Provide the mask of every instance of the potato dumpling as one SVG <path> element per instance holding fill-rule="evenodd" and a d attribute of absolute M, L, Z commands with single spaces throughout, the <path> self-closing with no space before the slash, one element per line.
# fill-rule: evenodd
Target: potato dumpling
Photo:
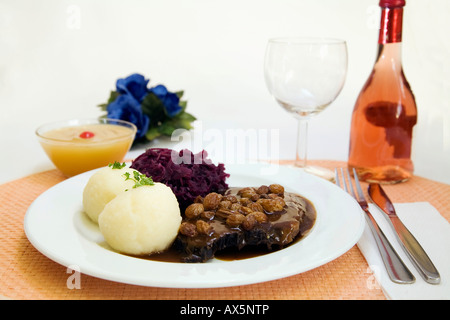
<path fill-rule="evenodd" d="M 122 253 L 136 255 L 142 255 L 165 251 L 172 243 L 176 237 L 182 220 L 178 202 L 175 195 L 169 187 L 161 183 L 154 183 L 154 185 L 141 186 L 119 194 L 105 206 L 99 217 L 98 221 L 100 230 L 106 241 L 114 250 Z"/>
<path fill-rule="evenodd" d="M 83 192 L 83 207 L 85 212 L 93 222 L 98 223 L 98 217 L 104 208 L 104 206 L 119 194 L 123 192 L 127 189 L 131 189 L 134 185 L 134 180 L 126 180 L 125 173 L 128 172 L 132 177 L 135 170 L 125 167 L 119 169 L 109 166 L 99 170 L 91 176 L 86 185 Z"/>

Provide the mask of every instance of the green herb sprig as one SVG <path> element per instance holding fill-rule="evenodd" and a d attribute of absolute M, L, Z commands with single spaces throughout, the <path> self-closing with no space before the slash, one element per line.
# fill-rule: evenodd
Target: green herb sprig
<path fill-rule="evenodd" d="M 142 174 L 136 171 L 133 172 L 133 176 L 132 178 L 129 172 L 126 172 L 122 175 L 125 177 L 125 181 L 129 180 L 133 180 L 135 183 L 136 184 L 132 187 L 135 188 L 143 186 L 154 185 L 154 182 L 151 177 L 148 177 L 144 174 Z M 126 192 L 128 190 L 127 188 Z"/>
<path fill-rule="evenodd" d="M 119 162 L 115 161 L 114 163 L 110 163 L 109 162 L 108 167 L 111 167 L 113 169 L 121 169 L 125 167 L 126 165 L 126 164 L 124 161 L 122 164 Z"/>

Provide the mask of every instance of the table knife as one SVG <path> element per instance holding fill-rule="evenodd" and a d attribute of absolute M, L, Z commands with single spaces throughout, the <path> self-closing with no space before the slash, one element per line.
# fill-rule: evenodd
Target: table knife
<path fill-rule="evenodd" d="M 377 207 L 385 213 L 389 219 L 388 219 L 400 243 L 415 267 L 426 282 L 433 284 L 440 284 L 440 277 L 439 273 L 430 259 L 420 244 L 411 233 L 404 225 L 395 212 L 395 208 L 380 184 L 370 183 L 368 189 L 368 194 Z"/>

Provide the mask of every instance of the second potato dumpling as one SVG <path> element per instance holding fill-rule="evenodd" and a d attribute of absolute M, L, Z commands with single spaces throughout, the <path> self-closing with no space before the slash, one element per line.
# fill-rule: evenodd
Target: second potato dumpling
<path fill-rule="evenodd" d="M 176 238 L 181 222 L 181 215 L 178 202 L 174 194 L 170 188 L 160 182 L 153 185 L 143 186 L 129 190 L 118 195 L 106 205 L 99 217 L 99 228 L 107 243 L 115 250 L 123 253 L 135 255 L 143 255 L 155 253 L 166 250 Z"/>

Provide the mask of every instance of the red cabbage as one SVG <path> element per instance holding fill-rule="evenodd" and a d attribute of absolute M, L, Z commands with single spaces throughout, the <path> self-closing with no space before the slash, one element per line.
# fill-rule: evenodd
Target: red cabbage
<path fill-rule="evenodd" d="M 170 187 L 176 196 L 182 211 L 190 204 L 194 202 L 194 199 L 199 195 L 204 197 L 211 192 L 216 192 L 222 194 L 229 188 L 225 180 L 230 176 L 225 171 L 225 166 L 221 163 L 214 165 L 211 160 L 207 158 L 208 154 L 205 150 L 194 155 L 190 150 L 185 149 L 178 152 L 167 148 L 151 148 L 132 161 L 131 168 L 132 168 L 153 179 L 153 181 L 163 183 Z"/>

